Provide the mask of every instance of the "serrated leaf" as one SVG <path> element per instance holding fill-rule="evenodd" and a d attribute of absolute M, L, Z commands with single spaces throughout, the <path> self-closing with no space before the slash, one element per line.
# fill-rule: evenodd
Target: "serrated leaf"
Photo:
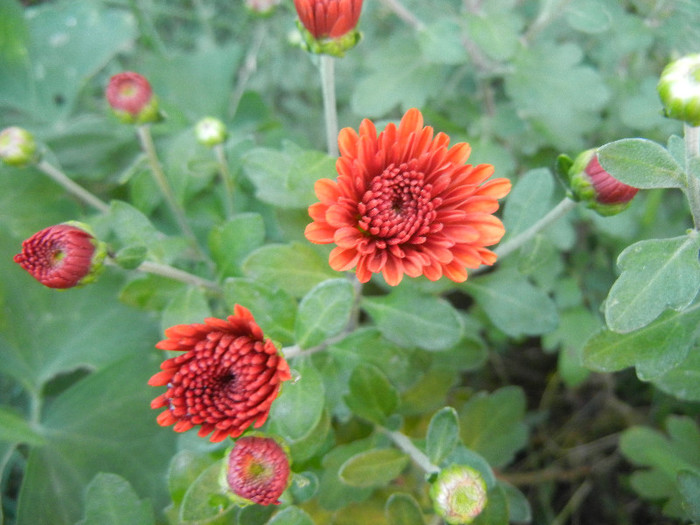
<path fill-rule="evenodd" d="M 339 475 L 342 482 L 353 487 L 364 488 L 385 486 L 399 476 L 409 462 L 409 457 L 404 453 L 396 449 L 375 449 L 360 453 L 348 459 L 340 468 Z"/>
<path fill-rule="evenodd" d="M 295 338 L 298 345 L 302 348 L 309 348 L 319 344 L 328 338 L 340 333 L 349 321 L 353 309 L 354 299 L 354 293 L 353 286 L 348 279 L 340 278 L 325 281 L 314 287 L 300 302 L 295 325 Z"/>
<path fill-rule="evenodd" d="M 519 337 L 523 335 L 540 335 L 554 330 L 558 322 L 558 315 L 555 303 L 544 291 L 536 287 L 517 271 L 503 268 L 485 276 L 472 279 L 460 287 L 475 298 L 479 306 L 483 308 L 495 326 L 512 337 Z"/>
<path fill-rule="evenodd" d="M 694 333 L 700 318 L 700 306 L 682 312 L 668 312 L 644 327 L 634 331 L 622 334 L 606 330 L 600 332 L 589 339 L 584 346 L 583 353 L 584 364 L 594 370 L 604 372 L 613 372 L 635 365 L 642 372 L 644 380 L 651 380 L 668 372 L 684 360 L 695 341 Z"/>
<path fill-rule="evenodd" d="M 410 494 L 398 492 L 391 495 L 387 500 L 385 507 L 385 514 L 388 525 L 424 525 L 425 523 L 419 504 Z"/>
<path fill-rule="evenodd" d="M 499 389 L 491 394 L 479 393 L 473 396 L 459 411 L 460 421 L 460 435 L 465 446 L 479 453 L 494 467 L 504 466 L 512 460 L 516 452 L 522 448 L 527 441 L 527 428 L 523 422 L 525 411 L 525 396 L 519 387 L 510 386 Z"/>
<path fill-rule="evenodd" d="M 602 167 L 615 178 L 624 183 L 640 189 L 665 188 L 679 188 L 685 186 L 685 176 L 681 167 L 670 153 L 662 146 L 650 140 L 637 138 L 619 140 L 605 145 L 598 149 L 598 157 Z"/>
<path fill-rule="evenodd" d="M 700 264 L 698 260 L 698 249 L 700 245 L 700 239 L 696 234 L 668 239 L 653 239 L 638 242 L 625 249 L 618 258 L 618 265 L 623 272 L 613 285 L 605 302 L 605 317 L 608 327 L 614 331 L 624 333 L 643 327 L 659 316 L 667 308 L 680 310 L 688 306 L 695 297 L 700 286 Z"/>
<path fill-rule="evenodd" d="M 385 423 L 387 417 L 393 413 L 398 405 L 399 398 L 398 394 L 386 377 L 377 367 L 367 364 L 360 364 L 353 371 L 349 380 L 349 393 L 345 398 L 347 405 L 356 415 L 380 425 Z"/>
<path fill-rule="evenodd" d="M 294 506 L 290 506 L 275 514 L 267 523 L 267 525 L 314 525 L 314 521 L 312 519 L 305 511 L 298 507 Z"/>
<path fill-rule="evenodd" d="M 444 407 L 433 415 L 429 424 L 426 439 L 426 450 L 428 457 L 433 464 L 439 465 L 453 450 L 459 440 L 459 424 L 458 415 L 455 409 L 451 407 Z"/>
<path fill-rule="evenodd" d="M 317 180 L 323 178 L 335 178 L 336 174 L 335 165 L 335 159 L 322 152 L 303 149 L 288 141 L 283 143 L 283 149 L 279 151 L 268 148 L 256 148 L 246 154 L 243 159 L 243 168 L 246 175 L 254 184 L 256 188 L 256 196 L 263 202 L 284 208 L 306 208 L 317 199 L 314 192 L 314 185 Z"/>
<path fill-rule="evenodd" d="M 258 279 L 266 285 L 281 289 L 295 297 L 302 297 L 311 290 L 314 286 L 327 279 L 338 277 L 339 274 L 330 268 L 327 261 L 323 258 L 312 248 L 305 244 L 294 242 L 290 244 L 269 244 L 257 249 L 246 257 L 242 265 L 244 273 L 251 278 Z"/>
<path fill-rule="evenodd" d="M 446 301 L 440 298 L 421 294 L 404 288 L 398 288 L 388 295 L 379 297 L 364 297 L 361 306 L 372 318 L 383 335 L 392 342 L 408 348 L 417 346 L 424 349 L 433 351 L 446 350 L 457 344 L 462 335 L 461 319 L 455 309 Z"/>
<path fill-rule="evenodd" d="M 78 523 L 78 525 L 87 525 L 99 523 L 101 525 L 122 525 L 128 523 L 148 525 L 155 523 L 153 510 L 148 501 L 141 501 L 128 481 L 118 475 L 109 473 L 98 473 L 86 488 L 86 505 L 85 518 Z"/>
<path fill-rule="evenodd" d="M 232 217 L 224 223 L 213 228 L 209 235 L 209 247 L 219 275 L 224 277 L 241 275 L 240 266 L 246 255 L 263 244 L 265 236 L 265 229 L 262 216 L 256 213 L 244 213 Z"/>

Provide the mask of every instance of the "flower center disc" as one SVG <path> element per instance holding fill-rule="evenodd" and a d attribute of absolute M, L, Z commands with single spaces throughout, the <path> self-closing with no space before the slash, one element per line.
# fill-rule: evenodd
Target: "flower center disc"
<path fill-rule="evenodd" d="M 416 236 L 421 236 L 428 232 L 430 224 L 436 216 L 431 198 L 432 185 L 425 183 L 423 173 L 410 168 L 406 163 L 397 167 L 390 165 L 379 175 L 373 178 L 358 207 L 361 217 L 358 223 L 361 228 L 372 236 L 383 240 L 390 245 L 406 243 Z"/>

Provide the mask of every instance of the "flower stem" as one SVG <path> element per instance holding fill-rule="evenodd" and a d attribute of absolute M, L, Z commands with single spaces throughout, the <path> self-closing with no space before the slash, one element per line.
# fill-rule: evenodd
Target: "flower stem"
<path fill-rule="evenodd" d="M 425 24 L 403 5 L 397 0 L 382 0 L 382 2 L 398 16 L 403 21 L 418 31 L 425 29 Z"/>
<path fill-rule="evenodd" d="M 700 180 L 693 170 L 693 164 L 700 156 L 700 127 L 694 127 L 684 123 L 684 131 L 685 153 L 686 164 L 685 169 L 687 176 L 687 181 L 686 194 L 689 201 L 695 229 L 700 229 Z"/>
<path fill-rule="evenodd" d="M 505 257 L 519 248 L 534 237 L 538 233 L 546 228 L 567 214 L 571 210 L 576 207 L 577 203 L 571 199 L 566 197 L 547 214 L 529 228 L 517 235 L 513 238 L 502 244 L 494 251 L 499 258 Z"/>
<path fill-rule="evenodd" d="M 223 292 L 220 286 L 216 283 L 185 271 L 175 268 L 171 266 L 150 261 L 143 261 L 136 269 L 142 272 L 157 275 L 179 281 L 189 285 L 195 286 L 207 289 L 221 296 Z M 117 265 L 109 259 L 106 259 L 112 264 Z"/>
<path fill-rule="evenodd" d="M 149 125 L 145 124 L 137 127 L 137 132 L 142 148 L 146 154 L 152 174 L 178 223 L 180 228 L 184 235 L 196 245 L 196 239 L 186 219 L 185 213 L 177 202 L 173 191 L 164 173 L 157 156 Z"/>
<path fill-rule="evenodd" d="M 391 431 L 382 427 L 378 428 L 383 432 L 403 451 L 407 453 L 416 464 L 428 474 L 436 473 L 440 471 L 439 467 L 433 464 L 427 456 L 419 449 L 418 449 L 408 437 L 402 433 L 397 431 Z"/>
<path fill-rule="evenodd" d="M 108 212 L 110 208 L 109 205 L 84 188 L 73 181 L 59 169 L 44 160 L 40 160 L 36 165 L 36 167 L 66 189 L 70 193 L 77 197 L 84 202 L 104 213 Z"/>
<path fill-rule="evenodd" d="M 337 144 L 338 132 L 338 122 L 335 92 L 334 58 L 328 55 L 322 54 L 320 57 L 320 62 L 319 66 L 322 86 L 322 90 L 324 109 L 324 114 L 326 129 L 327 149 L 330 156 L 337 157 L 339 153 Z"/>
<path fill-rule="evenodd" d="M 228 114 L 230 118 L 234 117 L 241 99 L 245 91 L 248 81 L 257 68 L 257 58 L 263 41 L 267 33 L 267 27 L 264 21 L 258 21 L 254 31 L 253 42 L 249 48 L 241 68 L 238 73 L 235 90 L 233 92 L 229 103 Z"/>
<path fill-rule="evenodd" d="M 222 144 L 216 144 L 213 149 L 216 156 L 220 174 L 224 188 L 224 203 L 227 217 L 230 218 L 234 215 L 234 203 L 233 198 L 234 192 L 234 188 L 232 175 L 229 169 L 227 158 Z"/>

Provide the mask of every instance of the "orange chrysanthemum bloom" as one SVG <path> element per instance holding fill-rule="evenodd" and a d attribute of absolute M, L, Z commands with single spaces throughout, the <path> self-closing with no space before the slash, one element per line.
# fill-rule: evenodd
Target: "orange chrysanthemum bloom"
<path fill-rule="evenodd" d="M 252 424 L 257 429 L 266 422 L 271 405 L 278 395 L 282 382 L 291 378 L 288 364 L 271 341 L 264 338 L 250 311 L 239 305 L 235 305 L 234 314 L 226 319 L 208 318 L 201 324 L 177 325 L 165 330 L 166 339 L 156 345 L 158 349 L 186 352 L 161 363 L 161 372 L 154 375 L 147 383 L 152 386 L 168 386 L 167 391 L 151 401 L 152 409 L 167 407 L 156 419 L 161 426 L 175 425 L 173 430 L 183 432 L 201 424 L 198 435 L 203 437 L 213 432 L 211 442 L 221 441 L 228 436 L 237 437 Z"/>
<path fill-rule="evenodd" d="M 378 136 L 374 124 L 366 119 L 360 124 L 359 133 L 349 127 L 341 130 L 338 141 L 341 155 L 336 164 L 337 180 L 322 179 L 316 182 L 315 190 L 320 202 L 309 206 L 309 214 L 314 221 L 306 227 L 305 236 L 309 241 L 319 244 L 336 243 L 329 260 L 330 266 L 339 272 L 355 268 L 359 282 L 368 282 L 373 273 L 381 273 L 389 285 L 398 285 L 404 274 L 414 278 L 423 275 L 433 281 L 444 275 L 457 283 L 467 280 L 467 268 L 476 268 L 482 264 L 491 265 L 496 261 L 496 254 L 484 247 L 496 244 L 505 232 L 502 222 L 492 215 L 498 208 L 497 200 L 508 194 L 512 185 L 508 179 L 498 178 L 485 182 L 494 172 L 493 166 L 486 164 L 475 166 L 465 164 L 470 152 L 469 144 L 459 143 L 449 147 L 449 137 L 443 133 L 434 134 L 433 127 L 423 126 L 423 117 L 418 109 L 410 109 L 403 117 L 398 127 L 391 123 Z"/>

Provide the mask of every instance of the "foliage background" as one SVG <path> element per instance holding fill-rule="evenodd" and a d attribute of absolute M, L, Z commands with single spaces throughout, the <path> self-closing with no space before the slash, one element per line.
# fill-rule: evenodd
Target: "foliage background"
<path fill-rule="evenodd" d="M 605 220 L 580 207 L 490 272 L 472 276 L 466 284 L 414 280 L 389 291 L 379 278 L 364 288 L 360 329 L 344 337 L 336 321 L 350 315 L 347 282 L 326 266 L 328 249 L 308 245 L 302 234 L 316 178 L 334 176 L 333 160 L 325 155 L 321 95 L 315 61 L 296 46 L 293 2 L 284 1 L 270 18 L 255 18 L 241 2 L 128 0 L 27 3 L 4 0 L 0 1 L 0 127 L 19 124 L 45 145 L 45 158 L 113 205 L 102 216 L 69 197 L 37 170 L 0 167 L 0 402 L 0 453 L 4 521 L 19 524 L 195 521 L 217 523 L 394 523 L 399 511 L 433 524 L 422 472 L 397 453 L 378 425 L 408 434 L 423 448 L 430 421 L 458 421 L 459 441 L 444 460 L 476 464 L 489 478 L 491 509 L 480 522 L 530 521 L 537 523 L 677 523 L 697 515 L 700 446 L 695 308 L 676 325 L 691 333 L 685 353 L 665 365 L 653 349 L 641 365 L 638 341 L 606 361 L 584 355 L 584 344 L 604 326 L 600 308 L 617 276 L 616 257 L 634 241 L 680 235 L 692 225 L 682 194 L 664 188 L 640 193 L 626 213 Z M 366 0 L 360 24 L 364 41 L 335 65 L 340 124 L 357 127 L 361 119 L 395 120 L 409 107 L 420 107 L 431 126 L 473 146 L 471 163 L 489 163 L 516 184 L 502 214 L 510 238 L 536 222 L 565 194 L 550 170 L 559 153 L 574 154 L 621 138 L 639 136 L 664 144 L 682 126 L 663 118 L 655 87 L 661 69 L 672 57 L 699 50 L 700 4 L 697 0 L 618 0 L 476 0 L 404 1 L 412 17 L 399 18 L 389 1 Z M 162 357 L 153 347 L 167 326 L 226 315 L 236 301 L 250 308 L 267 334 L 282 344 L 309 348 L 336 337 L 328 350 L 291 361 L 300 380 L 284 390 L 266 427 L 291 443 L 297 477 L 282 508 L 221 509 L 211 505 L 212 463 L 224 451 L 192 435 L 159 428 L 148 404 L 157 393 L 145 384 Z M 42 288 L 10 260 L 24 238 L 53 223 L 83 219 L 116 251 L 145 248 L 149 259 L 223 282 L 224 299 L 165 278 L 110 267 L 97 284 L 63 293 Z M 152 127 L 160 158 L 193 229 L 211 257 L 214 269 L 185 257 L 187 247 L 149 175 L 133 131 L 110 116 L 102 94 L 110 75 L 125 70 L 136 70 L 150 79 L 168 119 Z M 226 219 L 213 155 L 194 140 L 193 125 L 207 114 L 225 120 L 230 132 L 225 150 L 237 183 L 234 217 Z M 358 453 L 371 452 L 369 486 L 337 470 Z"/>

